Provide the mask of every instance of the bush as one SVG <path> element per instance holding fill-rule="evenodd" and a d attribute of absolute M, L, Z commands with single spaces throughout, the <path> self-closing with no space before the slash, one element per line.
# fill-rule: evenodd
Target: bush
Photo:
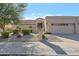
<path fill-rule="evenodd" d="M 32 29 L 31 28 L 25 29 L 30 32 L 28 33 L 32 33 Z"/>
<path fill-rule="evenodd" d="M 12 33 L 16 34 L 20 31 L 17 29 L 16 29 L 12 31 L 14 32 Z"/>
<path fill-rule="evenodd" d="M 42 38 L 43 39 L 45 39 L 45 35 L 43 33 Z"/>
<path fill-rule="evenodd" d="M 24 35 L 30 35 L 28 34 L 32 33 L 32 29 L 23 29 L 22 32 Z"/>
<path fill-rule="evenodd" d="M 12 32 L 1 32 L 2 37 L 7 38 L 10 36 L 8 35 Z"/>

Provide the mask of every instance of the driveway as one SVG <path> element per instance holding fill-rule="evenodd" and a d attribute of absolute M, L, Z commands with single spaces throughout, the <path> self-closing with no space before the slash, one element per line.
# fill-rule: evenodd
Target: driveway
<path fill-rule="evenodd" d="M 79 55 L 79 35 L 77 34 L 72 34 L 64 35 L 66 34 L 61 35 L 63 34 L 59 35 L 60 34 L 56 35 L 50 34 L 52 35 L 48 35 L 46 36 L 48 40 L 48 41 L 53 37 L 58 38 L 55 40 L 59 40 L 57 39 L 62 40 L 61 42 L 59 41 L 60 42 L 56 41 L 57 42 L 53 41 L 53 38 L 51 43 L 50 41 L 50 43 L 58 46 L 61 47 L 62 50 L 66 52 L 67 55 Z"/>
<path fill-rule="evenodd" d="M 79 34 L 57 34 L 59 35 L 55 35 L 63 38 L 71 39 L 69 40 L 79 41 Z"/>

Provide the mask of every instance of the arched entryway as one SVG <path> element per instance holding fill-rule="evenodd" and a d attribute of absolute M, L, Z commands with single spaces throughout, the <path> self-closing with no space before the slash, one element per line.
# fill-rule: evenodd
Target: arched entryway
<path fill-rule="evenodd" d="M 44 31 L 45 26 L 44 23 L 44 19 L 40 18 L 39 18 L 35 21 L 37 21 L 36 24 L 37 24 L 36 28 L 37 26 L 37 31 L 38 33 L 42 31 L 43 33 Z"/>

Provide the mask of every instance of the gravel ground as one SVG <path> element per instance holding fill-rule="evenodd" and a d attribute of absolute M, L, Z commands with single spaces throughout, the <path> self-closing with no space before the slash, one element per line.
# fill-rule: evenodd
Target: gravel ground
<path fill-rule="evenodd" d="M 0 43 L 0 45 L 1 49 L 0 47 L 0 55 L 37 55 L 35 56 L 39 55 L 37 56 L 44 55 L 57 55 L 54 50 L 53 50 L 47 46 L 39 42 L 28 42 L 22 43 L 24 42 L 7 42 L 9 43 L 2 42 L 4 43 Z M 3 45 L 2 48 L 1 46 L 2 44 Z"/>

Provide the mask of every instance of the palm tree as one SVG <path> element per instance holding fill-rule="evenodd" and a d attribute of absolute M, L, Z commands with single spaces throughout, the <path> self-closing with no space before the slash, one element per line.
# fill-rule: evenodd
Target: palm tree
<path fill-rule="evenodd" d="M 21 14 L 25 9 L 27 6 L 27 4 L 20 3 L 22 4 L 14 3 L 0 3 L 0 27 L 4 32 L 5 30 L 5 25 L 9 24 L 13 22 L 13 24 L 15 24 L 19 23 L 19 19 L 21 18 Z"/>

